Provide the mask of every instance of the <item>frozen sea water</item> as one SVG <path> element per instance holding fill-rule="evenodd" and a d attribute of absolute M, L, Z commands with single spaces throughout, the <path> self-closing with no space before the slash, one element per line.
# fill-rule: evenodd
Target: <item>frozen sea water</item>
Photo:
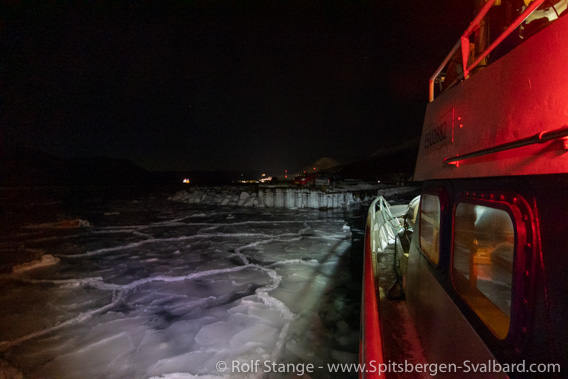
<path fill-rule="evenodd" d="M 355 225 L 361 221 L 364 210 L 352 209 L 331 211 L 258 209 L 234 207 L 210 207 L 168 202 L 166 193 L 127 191 L 118 196 L 100 188 L 96 190 L 61 189 L 21 192 L 2 190 L 7 200 L 0 239 L 0 359 L 32 378 L 163 378 L 232 377 L 255 378 L 302 377 L 298 371 L 267 372 L 265 363 L 299 368 L 312 363 L 315 368 L 303 377 L 357 377 L 355 372 L 334 374 L 326 368 L 329 363 L 352 363 L 357 362 L 360 279 L 353 267 L 359 266 L 359 258 L 351 255 L 352 242 L 360 241 L 362 231 Z"/>

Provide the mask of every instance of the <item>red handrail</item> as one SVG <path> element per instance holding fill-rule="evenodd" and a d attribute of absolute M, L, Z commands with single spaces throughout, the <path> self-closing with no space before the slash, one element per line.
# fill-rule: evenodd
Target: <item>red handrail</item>
<path fill-rule="evenodd" d="M 468 153 L 446 158 L 442 161 L 446 164 L 454 164 L 464 160 L 470 159 L 517 148 L 536 144 L 540 144 L 557 139 L 564 139 L 568 137 L 568 125 L 564 125 L 563 127 L 550 131 L 541 132 L 529 137 L 520 139 L 506 143 Z M 568 146 L 564 145 L 567 151 Z"/>
<path fill-rule="evenodd" d="M 535 0 L 528 6 L 526 10 L 519 15 L 513 22 L 500 36 L 495 39 L 495 41 L 477 57 L 473 63 L 464 70 L 464 77 L 466 78 L 470 71 L 474 69 L 486 56 L 490 53 L 508 36 L 535 10 L 546 0 Z"/>
<path fill-rule="evenodd" d="M 370 230 L 367 225 L 365 236 L 364 262 L 363 277 L 362 300 L 362 313 L 361 311 L 362 326 L 360 360 L 362 370 L 360 373 L 360 378 L 385 378 L 385 375 L 380 368 L 384 366 L 382 339 L 381 331 L 374 271 L 373 268 L 372 250 L 370 244 Z"/>
<path fill-rule="evenodd" d="M 508 36 L 535 10 L 546 0 L 534 0 L 513 22 L 506 30 L 493 41 L 491 45 L 484 50 L 479 56 L 477 56 L 472 64 L 468 66 L 469 50 L 469 40 L 472 33 L 478 30 L 482 21 L 496 0 L 488 0 L 454 46 L 442 63 L 436 70 L 429 80 L 429 102 L 434 101 L 434 86 L 435 80 L 457 51 L 461 46 L 463 74 L 463 80 L 467 79 L 470 72 Z"/>

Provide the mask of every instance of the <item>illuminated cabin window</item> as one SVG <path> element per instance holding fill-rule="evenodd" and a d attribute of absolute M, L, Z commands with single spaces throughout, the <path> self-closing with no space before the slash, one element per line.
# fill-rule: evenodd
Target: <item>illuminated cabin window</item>
<path fill-rule="evenodd" d="M 504 339 L 508 333 L 510 321 L 512 286 L 512 278 L 515 234 L 512 219 L 506 211 L 476 204 L 458 203 L 455 214 L 455 226 L 453 246 L 453 276 L 455 288 L 462 297 L 499 339 Z"/>
<path fill-rule="evenodd" d="M 438 197 L 434 195 L 424 194 L 421 199 L 420 246 L 423 252 L 436 264 L 439 262 L 439 241 L 440 219 L 440 201 Z"/>

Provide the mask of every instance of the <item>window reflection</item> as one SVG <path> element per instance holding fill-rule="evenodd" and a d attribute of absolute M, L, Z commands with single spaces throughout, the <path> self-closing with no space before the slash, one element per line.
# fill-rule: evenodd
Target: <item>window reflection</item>
<path fill-rule="evenodd" d="M 426 194 L 422 196 L 421 210 L 420 239 L 420 244 L 421 248 L 433 262 L 437 264 L 439 260 L 439 241 L 440 219 L 440 202 L 438 196 Z"/>
<path fill-rule="evenodd" d="M 505 338 L 508 332 L 510 320 L 514 247 L 515 236 L 513 223 L 509 215 L 506 211 L 476 204 L 460 203 L 456 208 L 455 219 L 453 267 L 454 281 L 457 290 L 479 316 L 494 332 L 501 339 Z"/>

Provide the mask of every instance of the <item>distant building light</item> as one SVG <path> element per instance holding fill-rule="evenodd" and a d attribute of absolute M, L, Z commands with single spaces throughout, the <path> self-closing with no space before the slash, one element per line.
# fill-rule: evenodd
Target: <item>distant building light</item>
<path fill-rule="evenodd" d="M 183 181 L 183 183 L 188 184 L 190 183 L 190 180 L 188 178 L 184 178 Z"/>

